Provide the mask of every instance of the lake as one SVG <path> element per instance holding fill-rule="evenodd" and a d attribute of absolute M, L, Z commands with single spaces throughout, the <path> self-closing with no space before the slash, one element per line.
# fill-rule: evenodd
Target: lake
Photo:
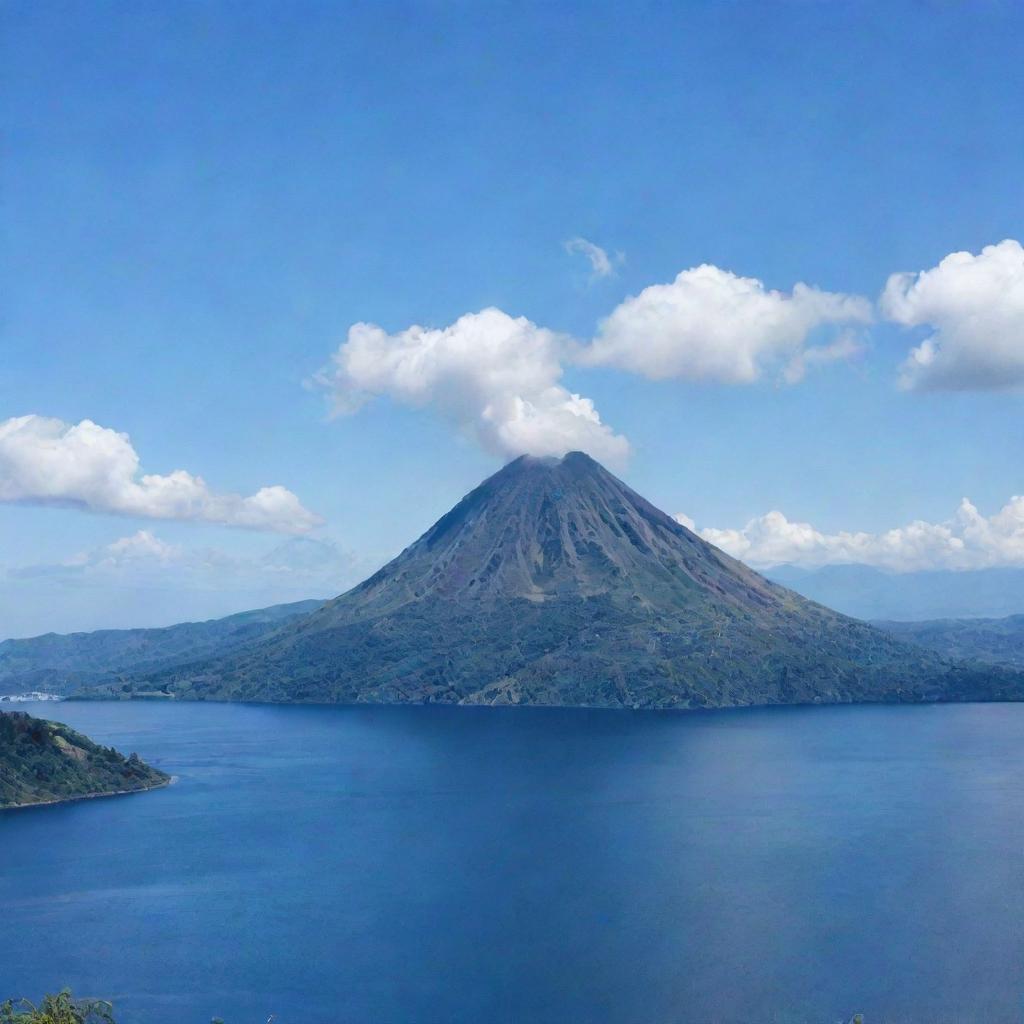
<path fill-rule="evenodd" d="M 698 713 L 427 707 L 346 708 L 136 703 L 26 705 L 180 776 L 174 787 L 152 793 L 0 814 L 0 996 L 33 996 L 62 987 L 114 1000 L 123 1024 L 262 1024 L 274 1013 L 278 1024 L 520 1024 L 658 1024 L 674 1022 L 824 1024 L 864 1011 L 867 1023 L 1021 1022 L 1024 987 L 1024 705 L 791 708 Z"/>

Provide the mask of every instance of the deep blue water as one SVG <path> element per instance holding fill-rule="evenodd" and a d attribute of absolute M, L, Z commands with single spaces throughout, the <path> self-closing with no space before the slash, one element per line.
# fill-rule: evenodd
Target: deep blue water
<path fill-rule="evenodd" d="M 1024 705 L 780 709 L 690 714 L 463 708 L 343 708 L 71 703 L 30 708 L 150 760 L 181 777 L 170 790 L 0 814 L 0 995 L 34 995 L 63 986 L 114 999 L 125 1024 L 205 1024 L 216 1014 L 233 1024 L 322 1024 L 774 1022 L 833 1022 L 863 1010 L 868 1022 L 995 1023 L 1024 1021 Z"/>

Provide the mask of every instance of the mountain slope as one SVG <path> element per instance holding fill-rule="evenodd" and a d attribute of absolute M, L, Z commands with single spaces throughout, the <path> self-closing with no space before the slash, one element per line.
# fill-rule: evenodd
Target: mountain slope
<path fill-rule="evenodd" d="M 178 698 L 291 701 L 516 703 L 629 707 L 712 707 L 755 704 L 872 700 L 1011 699 L 1024 695 L 1022 676 L 1000 670 L 958 665 L 811 602 L 767 580 L 691 533 L 580 452 L 557 459 L 519 458 L 479 486 L 403 553 L 361 585 L 234 655 L 153 674 L 132 684 L 140 692 L 158 688 Z"/>
<path fill-rule="evenodd" d="M 94 685 L 122 673 L 151 671 L 171 665 L 220 654 L 255 640 L 286 621 L 309 613 L 323 602 L 311 600 L 240 613 L 220 619 L 179 624 L 162 628 L 106 630 L 68 634 L 50 634 L 24 639 L 12 639 L 0 642 L 0 694 L 39 690 L 66 695 L 83 686 Z"/>
<path fill-rule="evenodd" d="M 166 774 L 149 766 L 134 754 L 126 758 L 113 749 L 100 746 L 65 725 L 35 718 L 23 713 L 0 712 L 0 808 L 150 789 L 167 784 L 170 780 Z"/>
<path fill-rule="evenodd" d="M 946 619 L 917 622 L 901 622 L 881 621 L 874 623 L 877 627 L 903 640 L 937 652 L 945 657 L 966 659 L 1024 669 L 1024 614 L 994 619 Z"/>

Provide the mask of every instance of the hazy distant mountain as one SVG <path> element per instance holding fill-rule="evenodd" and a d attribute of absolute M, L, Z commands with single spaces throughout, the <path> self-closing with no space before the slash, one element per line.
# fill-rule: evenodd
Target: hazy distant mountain
<path fill-rule="evenodd" d="M 225 652 L 260 637 L 288 620 L 310 612 L 320 605 L 322 601 L 310 600 L 245 612 L 219 619 L 160 628 L 112 630 L 66 634 L 49 634 L 27 639 L 12 639 L 0 642 L 0 693 L 17 693 L 33 689 L 68 695 L 83 686 L 96 684 L 122 673 L 148 671 Z"/>
<path fill-rule="evenodd" d="M 388 565 L 353 590 L 231 655 L 147 675 L 131 684 L 136 692 L 160 690 L 175 697 L 287 701 L 503 703 L 679 708 L 821 701 L 1017 698 L 1024 695 L 1024 676 L 997 669 L 958 665 L 811 602 L 769 581 L 694 535 L 580 452 L 559 460 L 522 457 L 487 480 Z"/>
<path fill-rule="evenodd" d="M 904 640 L 938 652 L 947 657 L 974 660 L 1024 669 L 1024 614 L 997 619 L 948 619 L 919 622 L 875 622 L 877 626 Z"/>
<path fill-rule="evenodd" d="M 865 619 L 918 620 L 943 618 L 1000 617 L 1024 612 L 1024 569 L 992 569 L 960 572 L 936 571 L 896 574 L 861 565 L 835 565 L 813 570 L 802 569 L 792 566 L 780 566 L 767 571 L 767 576 L 809 598 L 849 615 Z"/>

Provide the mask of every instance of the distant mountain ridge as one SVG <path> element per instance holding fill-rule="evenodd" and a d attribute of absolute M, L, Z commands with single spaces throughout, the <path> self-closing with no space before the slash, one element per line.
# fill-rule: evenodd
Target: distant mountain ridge
<path fill-rule="evenodd" d="M 902 640 L 914 643 L 950 658 L 967 659 L 1015 668 L 1024 669 L 1024 615 L 1015 615 L 1003 618 L 955 619 L 932 620 L 920 622 L 895 622 L 877 621 L 875 625 Z"/>
<path fill-rule="evenodd" d="M 160 692 L 174 698 L 323 702 L 429 702 L 689 708 L 781 703 L 1009 699 L 1024 697 L 1024 675 L 1000 668 L 955 663 L 814 603 L 764 578 L 689 531 L 580 452 L 557 459 L 519 458 L 477 487 L 399 556 L 356 588 L 232 653 L 148 673 L 122 684 L 128 694 Z M 107 686 L 94 695 L 118 695 Z"/>
<path fill-rule="evenodd" d="M 765 571 L 767 577 L 811 599 L 848 615 L 867 620 L 921 621 L 952 618 L 999 617 L 1024 613 L 1024 569 L 998 568 L 965 571 L 933 570 L 897 574 L 858 564 L 847 564 L 805 569 L 789 565 L 778 566 Z"/>
<path fill-rule="evenodd" d="M 314 610 L 322 601 L 309 600 L 234 614 L 224 618 L 157 628 L 110 630 L 64 634 L 52 633 L 25 639 L 11 639 L 0 642 L 0 693 L 8 694 L 36 690 L 68 695 L 82 687 L 96 685 L 121 674 L 146 672 L 228 651 L 257 639 L 286 621 Z"/>

